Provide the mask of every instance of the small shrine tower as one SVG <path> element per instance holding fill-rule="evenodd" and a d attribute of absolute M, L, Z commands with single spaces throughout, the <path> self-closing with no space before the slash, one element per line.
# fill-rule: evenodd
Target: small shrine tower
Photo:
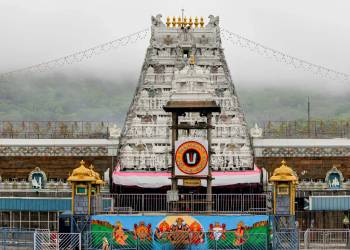
<path fill-rule="evenodd" d="M 92 164 L 89 169 L 85 166 L 85 162 L 82 160 L 79 167 L 73 170 L 72 174 L 68 177 L 68 181 L 72 184 L 72 215 L 88 215 L 92 214 L 101 209 L 102 204 L 100 195 L 101 186 L 105 183 L 101 179 L 99 174 L 93 170 Z"/>
<path fill-rule="evenodd" d="M 297 181 L 298 180 L 291 168 L 287 166 L 285 161 L 283 160 L 280 167 L 276 168 L 273 173 L 273 176 L 269 179 L 273 184 L 273 193 L 274 207 L 273 209 L 274 215 L 286 215 L 295 216 L 295 197 Z"/>
<path fill-rule="evenodd" d="M 298 179 L 291 168 L 287 166 L 285 161 L 283 160 L 280 167 L 276 168 L 273 173 L 273 175 L 270 179 L 273 185 L 273 212 L 274 216 L 273 225 L 273 232 L 274 238 L 273 242 L 274 246 L 273 249 L 297 249 L 298 243 L 298 233 L 295 221 L 295 203 L 296 187 Z M 287 241 L 284 239 L 287 231 L 289 236 Z"/>

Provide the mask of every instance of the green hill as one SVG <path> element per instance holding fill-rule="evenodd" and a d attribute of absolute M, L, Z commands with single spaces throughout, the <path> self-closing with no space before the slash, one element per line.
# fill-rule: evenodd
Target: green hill
<path fill-rule="evenodd" d="M 135 76 L 131 79 L 107 80 L 95 77 L 88 74 L 79 74 L 69 77 L 63 74 L 50 74 L 37 77 L 18 78 L 7 82 L 0 82 L 0 114 L 1 120 L 103 120 L 116 121 L 120 124 L 124 122 L 125 115 L 130 104 L 136 87 Z M 252 123 L 256 121 L 306 119 L 307 115 L 307 96 L 310 96 L 311 104 L 311 113 L 313 118 L 330 119 L 350 119 L 350 99 L 346 94 L 330 95 L 326 92 L 298 89 L 290 87 L 259 87 L 249 88 L 236 84 L 241 105 L 245 111 L 248 122 Z"/>

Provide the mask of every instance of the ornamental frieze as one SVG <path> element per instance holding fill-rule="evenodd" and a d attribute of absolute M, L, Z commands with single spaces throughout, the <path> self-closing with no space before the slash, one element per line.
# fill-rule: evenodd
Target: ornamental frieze
<path fill-rule="evenodd" d="M 339 157 L 350 156 L 350 147 L 266 147 L 261 150 L 255 149 L 256 153 L 256 156 L 265 157 Z M 260 155 L 259 150 L 261 153 Z"/>
<path fill-rule="evenodd" d="M 107 156 L 109 155 L 107 146 L 48 146 L 0 146 L 0 156 Z"/>

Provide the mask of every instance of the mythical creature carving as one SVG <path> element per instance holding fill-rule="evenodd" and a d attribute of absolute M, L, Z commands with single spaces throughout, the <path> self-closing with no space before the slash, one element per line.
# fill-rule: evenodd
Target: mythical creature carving
<path fill-rule="evenodd" d="M 209 22 L 206 26 L 207 27 L 215 27 L 219 25 L 219 16 L 213 17 L 215 16 L 211 15 L 208 17 L 210 21 Z"/>
<path fill-rule="evenodd" d="M 160 14 L 156 15 L 156 17 L 152 16 L 151 18 L 152 24 L 152 26 L 159 27 L 165 27 L 165 26 L 161 19 L 163 17 L 161 16 L 163 15 Z"/>

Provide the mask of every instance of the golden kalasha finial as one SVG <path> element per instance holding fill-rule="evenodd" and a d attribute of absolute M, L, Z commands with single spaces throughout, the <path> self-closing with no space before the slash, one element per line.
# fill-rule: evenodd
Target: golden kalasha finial
<path fill-rule="evenodd" d="M 184 17 L 183 22 L 183 26 L 187 26 L 187 17 Z"/>
<path fill-rule="evenodd" d="M 173 16 L 172 23 L 172 27 L 176 27 L 176 18 L 177 17 Z"/>
<path fill-rule="evenodd" d="M 189 20 L 189 24 L 192 29 L 193 22 L 192 17 L 190 17 Z"/>
<path fill-rule="evenodd" d="M 169 16 L 166 18 L 166 22 L 167 28 L 169 28 L 171 23 L 170 21 L 170 17 Z"/>
<path fill-rule="evenodd" d="M 203 28 L 204 26 L 204 19 L 202 16 L 200 19 L 200 27 Z"/>
<path fill-rule="evenodd" d="M 83 160 L 81 160 L 80 163 L 80 165 L 84 166 L 85 165 L 85 161 Z"/>
<path fill-rule="evenodd" d="M 182 25 L 182 20 L 180 16 L 178 18 L 178 22 L 177 23 L 178 27 L 181 27 Z"/>
<path fill-rule="evenodd" d="M 198 17 L 195 17 L 195 23 L 194 21 L 195 28 L 198 28 L 199 22 L 198 21 Z"/>

